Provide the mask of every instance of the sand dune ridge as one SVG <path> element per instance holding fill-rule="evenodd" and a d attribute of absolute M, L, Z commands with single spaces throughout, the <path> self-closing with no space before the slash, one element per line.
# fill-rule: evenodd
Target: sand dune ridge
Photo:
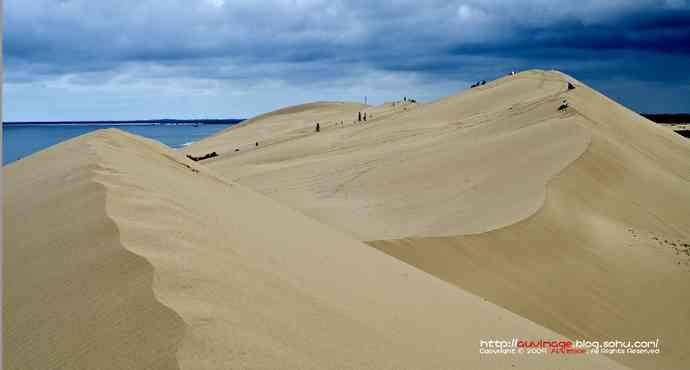
<path fill-rule="evenodd" d="M 4 278 L 16 284 L 6 291 L 5 300 L 13 305 L 6 312 L 6 368 L 49 368 L 61 363 L 71 368 L 173 368 L 190 369 L 257 368 L 355 368 L 457 368 L 459 363 L 466 367 L 551 369 L 562 364 L 571 368 L 623 368 L 600 356 L 574 357 L 479 356 L 478 345 L 481 338 L 521 336 L 559 339 L 559 335 L 384 254 L 291 209 L 224 179 L 163 145 L 116 130 L 103 130 L 69 141 L 17 162 L 5 169 L 9 185 L 5 196 L 7 217 L 6 254 L 13 266 Z M 148 264 L 134 258 L 147 273 L 137 273 L 118 257 L 127 250 L 146 259 Z M 25 343 L 39 343 L 51 333 L 61 340 L 59 349 L 49 345 L 36 352 Z M 79 297 L 60 294 L 71 289 L 72 281 L 93 285 L 92 291 L 79 290 Z M 111 248 L 105 248 L 108 224 L 116 227 L 120 235 Z M 35 217 L 31 226 L 16 222 L 23 211 Z M 99 203 L 88 196 L 93 189 L 101 189 Z M 70 315 L 59 321 L 52 316 L 55 312 Z M 48 257 L 40 269 L 33 262 Z M 87 352 L 79 350 L 81 342 L 91 347 Z M 56 239 L 63 249 L 50 249 Z M 34 304 L 40 296 L 46 304 Z M 42 233 L 28 232 L 39 226 Z M 131 296 L 140 290 L 144 297 Z"/>

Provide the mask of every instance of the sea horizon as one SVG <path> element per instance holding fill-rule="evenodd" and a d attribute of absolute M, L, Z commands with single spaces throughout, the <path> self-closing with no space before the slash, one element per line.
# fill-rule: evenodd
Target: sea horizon
<path fill-rule="evenodd" d="M 234 119 L 212 120 L 206 119 L 190 120 L 160 119 L 158 120 L 103 121 L 83 121 L 9 122 L 3 122 L 3 149 L 2 162 L 4 166 L 52 146 L 81 135 L 101 129 L 113 127 L 122 129 L 128 132 L 156 140 L 175 149 L 181 148 L 214 134 L 230 126 L 243 121 L 243 119 Z"/>

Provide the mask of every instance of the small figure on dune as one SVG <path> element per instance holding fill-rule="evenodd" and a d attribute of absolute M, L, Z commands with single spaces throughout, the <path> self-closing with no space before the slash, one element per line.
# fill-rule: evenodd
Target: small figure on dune
<path fill-rule="evenodd" d="M 363 119 L 366 123 L 367 120 L 367 117 L 365 112 L 363 115 Z"/>
<path fill-rule="evenodd" d="M 362 120 L 362 113 L 360 112 L 358 112 L 358 122 L 361 122 Z"/>
<path fill-rule="evenodd" d="M 568 108 L 568 104 L 566 99 L 565 98 L 562 100 L 562 104 L 559 106 L 558 110 L 560 111 L 564 110 Z"/>
<path fill-rule="evenodd" d="M 403 101 L 406 102 L 407 102 L 407 97 L 405 96 Z"/>
<path fill-rule="evenodd" d="M 255 146 L 257 146 L 258 148 L 259 144 L 258 141 L 257 143 L 256 141 Z"/>
<path fill-rule="evenodd" d="M 569 81 L 567 86 L 568 90 L 574 90 L 575 88 L 575 86 L 570 82 Z"/>
<path fill-rule="evenodd" d="M 318 132 L 320 132 L 320 125 L 317 121 L 315 131 Z"/>

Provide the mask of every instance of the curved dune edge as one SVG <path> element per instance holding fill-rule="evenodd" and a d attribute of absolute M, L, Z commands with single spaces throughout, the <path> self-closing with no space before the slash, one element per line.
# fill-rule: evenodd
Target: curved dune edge
<path fill-rule="evenodd" d="M 671 238 L 687 235 L 686 169 L 687 147 L 667 135 L 647 130 L 642 122 L 643 134 L 623 133 L 621 137 L 596 131 L 585 154 L 550 181 L 545 205 L 535 215 L 509 227 L 478 235 L 460 237 L 461 248 L 454 244 L 459 238 L 421 238 L 413 243 L 428 242 L 421 258 L 437 264 L 431 268 L 411 259 L 409 263 L 430 271 L 430 275 L 323 225 L 333 221 L 326 218 L 311 219 L 246 188 L 224 180 L 163 145 L 115 130 L 104 130 L 70 141 L 19 161 L 4 170 L 11 188 L 6 190 L 5 245 L 13 264 L 4 281 L 23 281 L 4 291 L 10 310 L 4 317 L 12 368 L 48 368 L 67 363 L 72 368 L 121 368 L 126 360 L 129 368 L 150 367 L 151 358 L 135 354 L 152 350 L 151 344 L 174 344 L 176 361 L 160 368 L 205 369 L 232 368 L 458 368 L 602 368 L 623 368 L 620 364 L 600 356 L 479 356 L 477 347 L 481 339 L 518 337 L 523 339 L 564 338 L 558 330 L 545 329 L 537 308 L 568 330 L 580 333 L 595 327 L 607 331 L 628 327 L 628 333 L 651 333 L 631 318 L 661 317 L 656 334 L 671 335 L 672 343 L 688 343 L 683 334 L 666 332 L 674 322 L 686 328 L 682 310 L 686 296 L 677 279 L 688 276 L 667 272 L 674 257 L 639 241 L 645 230 Z M 105 225 L 118 232 L 114 255 L 137 255 L 135 267 L 113 262 L 112 248 L 86 248 L 93 240 L 110 241 Z M 93 308 L 107 308 L 135 319 L 130 333 L 113 315 L 94 315 L 103 321 L 78 320 Z M 658 368 L 671 368 L 686 361 L 678 346 L 662 344 L 671 355 L 651 364 Z M 131 316 L 121 305 L 143 302 L 146 308 L 164 309 L 151 317 Z M 472 132 L 490 133 L 496 126 L 481 126 L 482 117 L 473 117 L 459 124 L 476 125 Z M 455 265 L 458 253 L 478 253 L 471 266 Z M 150 330 L 151 322 L 168 316 L 173 309 L 173 325 L 165 321 L 164 330 Z M 634 240 L 640 248 L 621 252 L 612 242 L 625 243 Z M 523 317 L 479 298 L 486 298 L 513 311 L 524 301 Z M 119 290 L 102 289 L 105 282 L 138 287 Z M 53 253 L 52 246 L 74 246 L 72 253 Z M 628 205 L 620 202 L 623 195 L 645 195 Z M 543 279 L 562 272 L 568 274 L 568 281 Z M 466 289 L 454 276 L 479 282 Z M 627 305 L 642 309 L 646 314 L 632 317 Z M 583 138 L 578 127 L 568 120 L 563 127 L 576 127 L 572 137 Z M 60 348 L 41 338 L 65 338 Z M 614 172 L 622 177 L 614 181 L 600 175 Z M 638 302 L 642 299 L 660 302 L 655 308 Z M 89 168 L 85 181 L 74 168 Z M 140 291 L 148 294 L 146 299 L 127 295 Z M 600 126 L 610 122 L 596 117 L 591 122 Z M 648 164 L 658 157 L 665 160 L 654 167 Z M 407 241 L 385 241 L 396 248 Z M 144 272 L 153 267 L 153 284 Z M 577 283 L 596 288 L 577 291 Z M 78 287 L 96 284 L 85 294 Z M 225 174 L 223 166 L 210 166 L 213 170 Z M 646 144 L 648 133 L 659 137 Z M 443 276 L 444 267 L 457 275 Z M 646 195 L 656 185 L 662 191 Z M 641 283 L 646 295 L 636 295 Z M 31 217 L 31 224 L 22 224 L 22 218 Z M 170 345 L 161 351 L 170 358 Z M 668 145 L 660 152 L 658 140 Z M 554 305 L 565 298 L 565 306 Z"/>
<path fill-rule="evenodd" d="M 546 183 L 579 157 L 586 150 L 591 135 L 578 115 L 557 110 L 563 96 L 568 96 L 567 79 L 553 72 L 529 71 L 490 82 L 484 86 L 424 105 L 395 103 L 363 110 L 372 118 L 367 124 L 350 124 L 357 111 L 343 115 L 328 109 L 315 108 L 297 113 L 283 114 L 276 112 L 252 125 L 237 128 L 185 148 L 183 152 L 199 155 L 213 150 L 224 154 L 203 163 L 228 179 L 247 186 L 326 224 L 362 240 L 396 239 L 411 236 L 447 236 L 483 233 L 513 224 L 530 216 L 539 210 L 544 201 Z M 317 135 L 312 128 L 314 121 L 322 121 L 322 130 Z M 254 147 L 254 137 L 261 141 L 261 146 Z M 242 147 L 241 152 L 231 152 L 234 147 Z M 335 124 L 342 121 L 347 122 L 344 127 Z M 268 130 L 279 125 L 281 130 Z"/>
<path fill-rule="evenodd" d="M 40 165 L 53 168 L 50 174 L 33 175 L 40 182 L 46 175 L 57 188 L 76 192 L 66 202 L 79 198 L 91 205 L 83 190 L 73 185 L 74 171 L 66 171 L 55 158 L 77 158 L 92 164 L 88 174 L 96 173 L 97 188 L 104 189 L 107 214 L 120 232 L 121 245 L 149 262 L 154 269 L 153 290 L 157 299 L 184 320 L 184 336 L 177 341 L 178 325 L 173 333 L 151 329 L 148 319 L 136 321 L 142 333 L 156 334 L 177 344 L 176 362 L 162 368 L 211 369 L 243 367 L 262 368 L 373 368 L 455 368 L 459 367 L 498 369 L 514 367 L 535 369 L 572 368 L 621 368 L 618 364 L 600 356 L 479 356 L 478 349 L 480 339 L 519 337 L 530 339 L 563 337 L 456 288 L 240 186 L 226 182 L 160 144 L 115 130 L 102 130 L 21 161 L 24 174 Z M 147 357 L 134 356 L 135 350 L 117 351 L 119 345 L 133 341 L 126 333 L 112 331 L 119 324 L 103 323 L 78 331 L 81 339 L 100 349 L 101 368 L 150 368 Z M 119 271 L 124 266 L 97 258 L 83 260 L 89 269 L 77 275 L 83 281 L 92 281 L 94 264 L 101 262 Z M 7 323 L 32 325 L 35 321 L 23 315 L 30 309 L 43 309 L 32 304 L 5 317 Z M 70 346 L 67 339 L 65 350 L 72 355 L 72 368 L 86 368 L 90 355 Z M 56 354 L 49 350 L 29 354 L 43 369 Z M 33 227 L 42 230 L 47 222 L 64 223 L 64 218 L 48 213 L 45 219 L 36 217 Z M 20 333 L 30 341 L 46 335 L 42 328 L 25 329 Z M 93 226 L 74 216 L 76 224 L 91 234 L 102 222 L 96 219 Z M 10 271 L 12 280 L 36 272 L 25 264 L 20 270 Z M 53 271 L 73 261 L 74 256 L 50 261 Z M 91 334 L 102 329 L 112 333 L 111 342 Z M 71 338 L 67 325 L 54 331 L 63 339 Z M 37 190 L 35 183 L 26 181 L 22 191 L 30 194 Z M 6 198 L 18 200 L 20 191 L 13 187 Z M 83 155 L 85 145 L 95 151 L 97 159 Z M 146 352 L 152 349 L 147 341 L 135 349 Z M 22 175 L 10 169 L 8 176 L 16 181 Z M 29 353 L 17 352 L 12 355 L 25 361 Z M 29 202 L 23 210 L 33 215 L 34 205 Z M 57 296 L 47 301 L 51 307 L 60 301 Z M 88 216 L 77 207 L 71 215 Z M 65 281 L 54 278 L 54 286 L 63 286 Z M 38 255 L 46 247 L 36 244 Z M 12 206 L 10 216 L 21 212 Z M 12 246 L 20 234 L 9 238 Z M 128 281 L 127 268 L 121 281 Z M 91 241 L 101 234 L 87 235 Z M 61 231 L 45 235 L 62 236 Z M 151 295 L 150 279 L 146 288 Z"/>
<path fill-rule="evenodd" d="M 177 347 L 183 333 L 183 325 L 178 315 L 155 299 L 152 289 L 154 268 L 146 259 L 129 251 L 123 244 L 118 224 L 108 216 L 105 207 L 108 190 L 93 179 L 99 165 L 95 155 L 81 139 L 75 139 L 4 167 L 3 314 L 3 369 L 179 369 L 176 359 Z"/>
<path fill-rule="evenodd" d="M 584 86 L 578 88 L 578 95 L 569 98 L 571 105 L 586 119 L 586 128 L 592 131 L 592 142 L 584 153 L 547 184 L 545 205 L 532 216 L 511 226 L 481 234 L 444 237 L 416 237 L 368 242 L 374 247 L 550 329 L 576 339 L 613 340 L 660 340 L 661 355 L 616 355 L 611 357 L 624 365 L 640 369 L 658 368 L 685 369 L 690 362 L 686 347 L 690 340 L 690 318 L 687 314 L 690 300 L 687 283 L 690 272 L 690 254 L 680 246 L 690 243 L 690 150 L 689 144 Z M 593 106 L 593 99 L 597 99 L 600 106 Z"/>
<path fill-rule="evenodd" d="M 321 133 L 292 137 L 281 132 L 274 137 L 276 144 L 215 158 L 205 163 L 217 172 L 361 240 L 374 240 L 371 244 L 411 264 L 562 334 L 579 338 L 618 339 L 645 339 L 661 337 L 663 354 L 657 357 L 619 356 L 615 359 L 637 368 L 686 368 L 689 361 L 682 345 L 690 343 L 688 318 L 687 251 L 679 246 L 690 243 L 690 147 L 684 138 L 669 132 L 621 106 L 568 75 L 555 71 L 526 71 L 426 105 L 392 110 L 390 106 L 366 108 L 375 118 L 370 124 L 333 128 L 327 124 Z M 259 134 L 260 124 L 217 136 L 207 149 L 231 148 Z M 275 114 L 259 124 L 279 122 L 286 127 L 303 119 L 292 115 Z M 564 111 L 557 111 L 563 97 L 571 106 Z M 565 90 L 567 80 L 575 85 L 575 90 Z M 310 118 L 318 117 L 318 109 L 312 110 Z M 486 153 L 503 150 L 492 157 Z"/>

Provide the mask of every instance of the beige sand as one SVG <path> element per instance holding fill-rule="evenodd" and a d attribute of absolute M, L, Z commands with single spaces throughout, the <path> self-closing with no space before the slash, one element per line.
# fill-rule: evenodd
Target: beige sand
<path fill-rule="evenodd" d="M 284 369 L 427 369 L 486 368 L 491 369 L 622 368 L 619 364 L 600 356 L 479 356 L 479 340 L 498 338 L 563 338 L 558 334 L 406 264 L 242 186 L 216 177 L 212 172 L 160 144 L 115 130 L 103 130 L 60 144 L 5 167 L 4 365 L 8 369 L 148 369 L 152 368 L 209 369 L 249 368 Z"/>
<path fill-rule="evenodd" d="M 661 356 L 615 356 L 617 361 L 636 368 L 686 369 L 690 364 L 687 347 L 690 343 L 690 292 L 687 288 L 690 272 L 690 144 L 684 138 L 658 126 L 601 95 L 571 77 L 556 72 L 528 71 L 429 104 L 370 107 L 364 109 L 375 118 L 364 125 L 328 126 L 317 135 L 296 124 L 292 134 L 291 121 L 318 120 L 320 113 L 337 122 L 333 110 L 309 106 L 295 114 L 260 117 L 245 125 L 190 146 L 185 152 L 199 154 L 215 150 L 227 153 L 202 163 L 226 178 L 235 180 L 443 279 L 562 334 L 581 339 L 661 339 Z M 228 149 L 255 141 L 260 132 L 267 145 L 231 154 Z M 282 130 L 274 135 L 262 129 L 280 119 Z M 349 123 L 356 115 L 349 111 L 340 118 Z M 567 80 L 576 85 L 576 90 L 567 91 Z M 570 108 L 557 110 L 565 98 Z"/>
<path fill-rule="evenodd" d="M 389 107 L 367 109 L 368 115 L 374 114 L 374 120 L 342 128 L 328 127 L 317 134 L 312 130 L 306 135 L 289 134 L 285 128 L 271 138 L 264 138 L 268 143 L 250 150 L 227 154 L 204 162 L 219 173 L 242 183 L 363 240 L 402 238 L 412 235 L 451 235 L 484 232 L 514 223 L 536 212 L 543 202 L 545 182 L 578 157 L 589 144 L 588 131 L 576 123 L 582 118 L 555 111 L 566 84 L 559 77 L 540 74 L 527 74 L 512 80 L 498 81 L 429 105 L 410 105 L 394 114 L 381 117 L 378 111 Z M 295 131 L 302 131 L 297 115 L 273 115 L 189 146 L 186 152 L 199 155 L 213 151 L 222 153 L 267 134 L 263 126 L 274 126 L 273 121 L 278 119 L 284 127 L 288 119 L 296 120 Z M 317 107 L 306 111 L 311 119 L 320 112 L 331 115 L 330 110 Z M 352 121 L 352 114 L 341 119 Z"/>

